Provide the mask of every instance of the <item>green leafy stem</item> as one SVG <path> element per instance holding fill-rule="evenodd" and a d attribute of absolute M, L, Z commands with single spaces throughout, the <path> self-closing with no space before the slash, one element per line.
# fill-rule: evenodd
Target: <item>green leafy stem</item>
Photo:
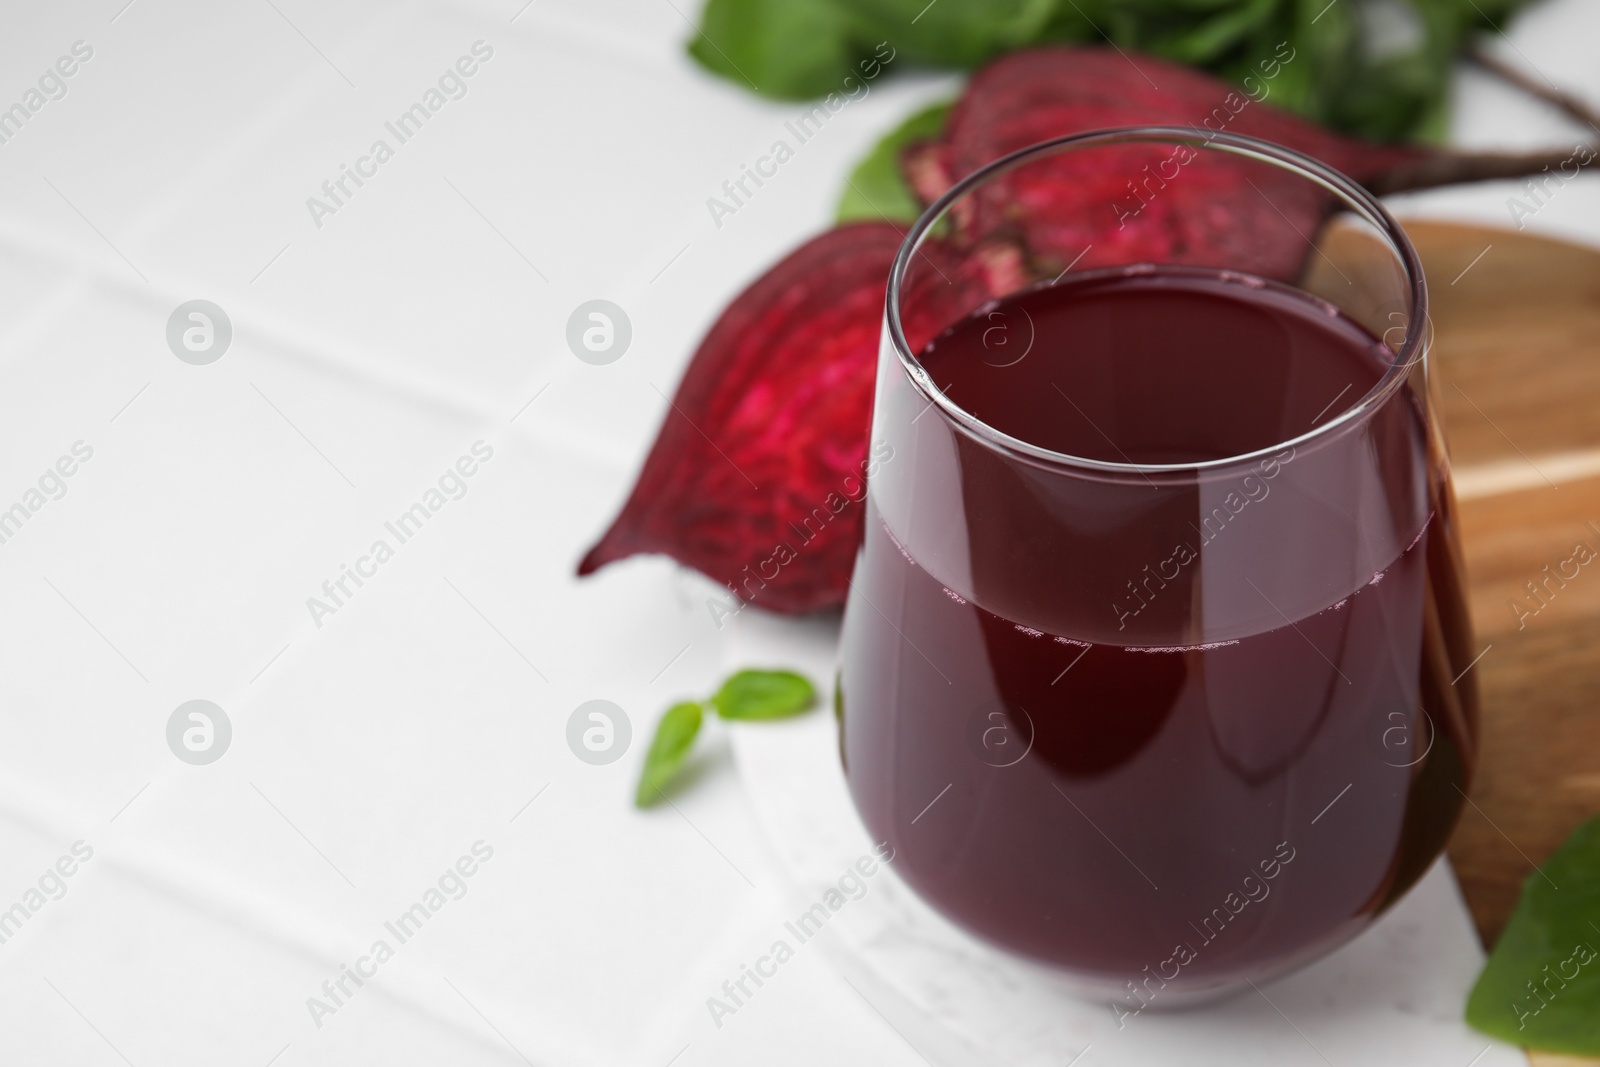
<path fill-rule="evenodd" d="M 886 43 L 897 56 L 893 68 L 972 69 L 1001 53 L 1036 44 L 1102 42 L 1202 68 L 1239 83 L 1281 42 L 1287 41 L 1303 57 L 1274 87 L 1274 103 L 1325 125 L 1376 140 L 1441 139 L 1445 131 L 1452 66 L 1475 30 L 1496 28 L 1523 0 L 1144 0 L 827 0 L 708 0 L 688 51 L 705 68 L 766 97 L 812 100 L 847 88 L 859 65 Z"/>

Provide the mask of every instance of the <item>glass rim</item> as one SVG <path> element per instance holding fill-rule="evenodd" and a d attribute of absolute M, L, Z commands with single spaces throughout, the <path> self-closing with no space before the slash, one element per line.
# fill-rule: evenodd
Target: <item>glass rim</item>
<path fill-rule="evenodd" d="M 1416 363 L 1426 368 L 1428 336 L 1428 293 L 1418 253 L 1397 221 L 1371 192 L 1344 174 L 1311 157 L 1276 143 L 1238 134 L 1201 134 L 1190 128 L 1152 125 L 1105 128 L 1046 140 L 1009 153 L 962 178 L 921 214 L 904 236 L 890 271 L 886 302 L 886 331 L 905 371 L 919 392 L 960 428 L 982 442 L 1022 457 L 1054 466 L 1101 473 L 1135 475 L 1196 473 L 1246 465 L 1328 437 L 1336 430 L 1370 415 L 1399 389 Z M 1097 460 L 1043 448 L 999 430 L 970 413 L 938 387 L 909 346 L 901 321 L 901 290 L 911 262 L 926 237 L 954 203 L 997 176 L 1033 160 L 1077 147 L 1121 143 L 1182 143 L 1256 159 L 1293 172 L 1335 194 L 1382 233 L 1398 257 L 1407 276 L 1411 306 L 1405 337 L 1389 368 L 1363 396 L 1333 419 L 1304 433 L 1263 448 L 1216 459 L 1184 463 L 1146 464 Z"/>

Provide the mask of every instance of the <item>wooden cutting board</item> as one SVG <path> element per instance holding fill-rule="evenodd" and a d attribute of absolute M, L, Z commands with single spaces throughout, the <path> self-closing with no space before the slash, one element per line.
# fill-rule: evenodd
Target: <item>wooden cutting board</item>
<path fill-rule="evenodd" d="M 1460 510 L 1472 618 L 1482 657 L 1474 668 L 1482 696 L 1481 758 L 1470 801 L 1448 849 L 1481 937 L 1491 946 L 1510 915 L 1524 880 L 1580 822 L 1600 811 L 1600 558 L 1560 586 L 1552 581 L 1543 605 L 1529 596 L 1525 582 L 1541 582 L 1583 543 L 1600 553 L 1600 251 L 1512 232 L 1419 221 L 1407 226 L 1425 264 L 1433 302 L 1434 358 Z M 1600 1064 L 1599 1060 L 1534 1055 L 1536 1066 Z M 1511 604 L 1519 599 L 1529 610 L 1520 614 Z"/>

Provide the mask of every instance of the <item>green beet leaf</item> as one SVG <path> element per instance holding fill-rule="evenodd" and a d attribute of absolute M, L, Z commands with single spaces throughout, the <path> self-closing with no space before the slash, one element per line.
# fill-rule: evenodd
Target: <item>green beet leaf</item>
<path fill-rule="evenodd" d="M 1600 816 L 1581 825 L 1546 864 L 1528 877 L 1513 914 L 1469 998 L 1466 1015 L 1469 1024 L 1490 1035 L 1524 1047 L 1582 1056 L 1600 1055 Z"/>
<path fill-rule="evenodd" d="M 951 104 L 943 103 L 918 111 L 882 139 L 854 169 L 843 191 L 837 211 L 837 222 L 841 224 L 862 219 L 909 223 L 916 220 L 923 207 L 905 182 L 900 165 L 900 154 L 906 146 L 916 141 L 938 137 L 942 133 Z"/>
<path fill-rule="evenodd" d="M 1004 52 L 1039 41 L 1059 7 L 1071 8 L 1064 0 L 937 0 L 931 4 L 926 0 L 836 0 L 853 15 L 861 38 L 874 42 L 887 42 L 903 62 L 968 69 Z M 1099 6 L 1090 0 L 1077 0 L 1080 6 Z"/>
<path fill-rule="evenodd" d="M 1242 0 L 1238 2 L 1189 4 L 1160 0 L 1125 0 L 1109 6 L 1099 24 L 1119 42 L 1136 42 L 1139 48 L 1175 61 L 1202 67 L 1214 66 L 1229 57 L 1244 54 L 1265 44 L 1264 56 L 1272 55 L 1272 44 L 1284 38 L 1282 32 L 1272 38 L 1270 26 L 1280 21 L 1287 5 L 1280 0 Z"/>
<path fill-rule="evenodd" d="M 1324 0 L 934 0 L 708 0 L 689 52 L 709 70 L 769 97 L 809 100 L 849 88 L 846 81 L 875 49 L 893 50 L 891 72 L 918 68 L 971 69 L 1007 51 L 1048 42 L 1111 43 L 1128 53 L 1144 52 L 1193 65 L 1231 79 L 1254 95 L 1262 90 L 1258 67 L 1286 47 L 1296 55 L 1270 87 L 1270 102 L 1336 129 L 1378 140 L 1439 136 L 1443 129 L 1454 61 L 1476 33 L 1500 26 L 1528 0 L 1406 0 L 1402 3 L 1329 4 Z"/>
<path fill-rule="evenodd" d="M 844 91 L 843 81 L 872 50 L 852 34 L 850 17 L 832 0 L 707 0 L 698 30 L 687 47 L 692 57 L 710 71 L 768 97 L 783 99 L 814 99 L 835 91 Z"/>
<path fill-rule="evenodd" d="M 695 702 L 683 702 L 670 707 L 660 721 L 646 757 L 635 799 L 636 806 L 642 808 L 650 806 L 662 798 L 662 787 L 674 777 L 682 766 L 702 725 L 703 713 L 701 705 Z"/>
<path fill-rule="evenodd" d="M 752 721 L 777 719 L 805 711 L 812 703 L 816 695 L 811 682 L 797 673 L 786 671 L 740 670 L 727 680 L 711 701 L 720 716 L 729 720 Z"/>

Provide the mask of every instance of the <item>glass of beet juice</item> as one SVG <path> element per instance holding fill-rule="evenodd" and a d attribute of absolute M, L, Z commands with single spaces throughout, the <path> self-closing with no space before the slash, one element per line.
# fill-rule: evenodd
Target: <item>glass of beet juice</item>
<path fill-rule="evenodd" d="M 1352 180 L 1294 151 L 1249 138 L 1169 127 L 1101 131 L 1040 144 L 1006 157 L 959 182 L 911 228 L 891 274 L 872 431 L 876 470 L 844 624 L 841 746 L 853 799 L 872 836 L 893 846 L 896 871 L 942 914 L 987 941 L 1054 968 L 1122 1013 L 1207 999 L 1307 962 L 1359 932 L 1421 877 L 1441 851 L 1462 805 L 1475 756 L 1477 701 L 1449 474 L 1427 370 L 1427 292 L 1415 250 L 1382 205 Z"/>

